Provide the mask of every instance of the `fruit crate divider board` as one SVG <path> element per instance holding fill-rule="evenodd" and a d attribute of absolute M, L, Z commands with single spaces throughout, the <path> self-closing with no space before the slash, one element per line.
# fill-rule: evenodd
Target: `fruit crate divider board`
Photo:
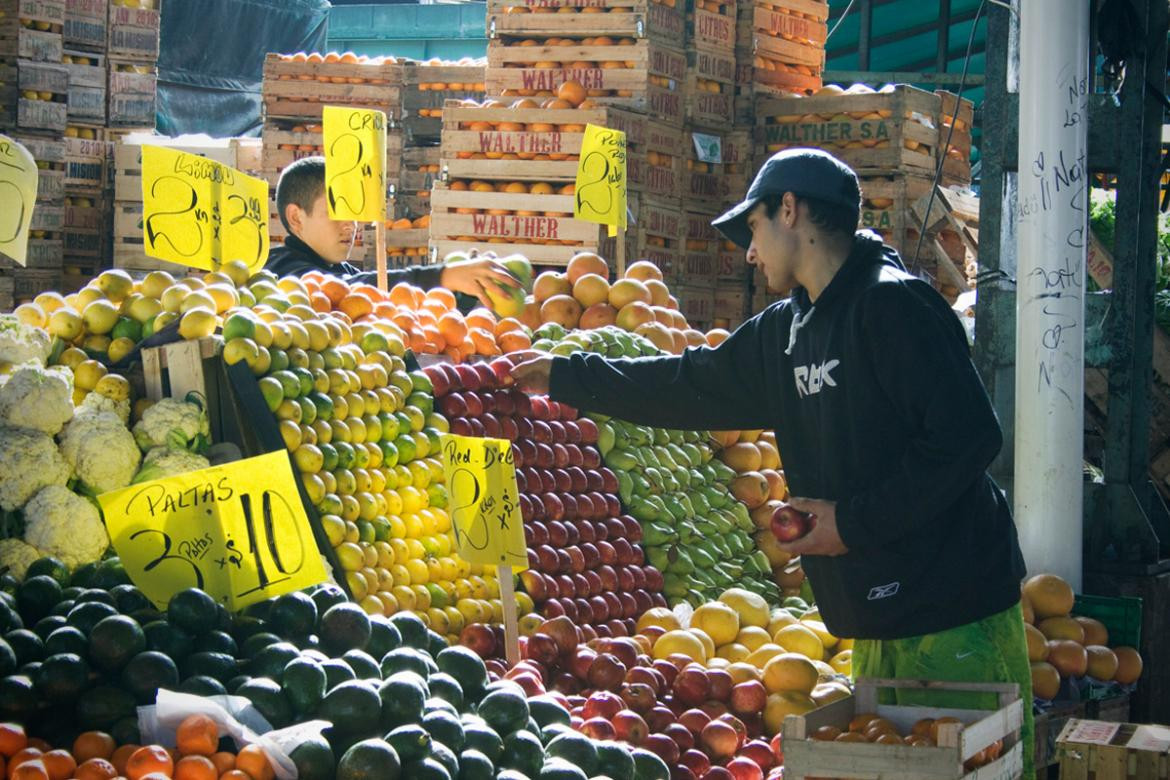
<path fill-rule="evenodd" d="M 792 780 L 805 780 L 810 776 L 837 775 L 855 778 L 915 780 L 1018 778 L 1022 767 L 1022 744 L 1018 741 L 1024 713 L 1016 684 L 996 683 L 958 683 L 907 679 L 899 680 L 861 678 L 856 681 L 854 695 L 803 715 L 786 716 L 782 729 L 786 758 L 786 779 L 791 772 Z M 930 748 L 812 741 L 809 736 L 822 725 L 834 725 L 844 729 L 857 712 L 873 712 L 888 719 L 904 732 L 922 717 L 953 717 L 968 725 L 963 728 L 944 726 L 940 731 L 940 746 Z M 878 704 L 878 689 L 894 689 L 983 692 L 997 694 L 1000 706 L 994 710 L 971 710 Z M 971 773 L 964 773 L 961 763 L 999 739 L 1005 739 L 1005 751 L 998 760 Z"/>
<path fill-rule="evenodd" d="M 273 413 L 269 409 L 259 388 L 257 379 L 244 361 L 228 366 L 220 360 L 218 364 L 224 368 L 220 374 L 226 381 L 225 397 L 230 401 L 221 408 L 231 407 L 233 422 L 238 435 L 237 443 L 246 458 L 286 449 Z M 333 581 L 352 602 L 353 596 L 343 576 L 337 576 L 344 570 L 321 525 L 319 514 L 309 497 L 299 477 L 296 481 L 300 501 L 308 518 L 318 549 L 329 564 Z M 293 475 L 299 473 L 288 452 Z"/>

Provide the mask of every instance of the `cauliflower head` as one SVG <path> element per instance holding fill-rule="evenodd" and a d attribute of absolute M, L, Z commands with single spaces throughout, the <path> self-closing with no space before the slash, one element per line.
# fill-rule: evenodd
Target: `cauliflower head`
<path fill-rule="evenodd" d="M 43 557 L 42 553 L 34 547 L 19 539 L 0 539 L 0 574 L 5 572 L 20 580 L 24 579 L 28 569 L 33 562 Z"/>
<path fill-rule="evenodd" d="M 40 366 L 27 365 L 14 372 L 0 388 L 0 424 L 33 429 L 55 436 L 73 415 L 72 393 L 73 389 L 72 376 L 68 369 L 58 367 L 47 369 Z"/>
<path fill-rule="evenodd" d="M 162 399 L 145 410 L 132 430 L 139 446 L 144 452 L 156 447 L 165 446 L 175 449 L 184 449 L 194 452 L 200 452 L 206 448 L 210 434 L 209 421 L 204 407 L 195 396 L 195 401 L 171 398 Z"/>
<path fill-rule="evenodd" d="M 24 507 L 25 527 L 24 541 L 44 553 L 58 558 L 72 569 L 82 565 L 100 560 L 109 545 L 109 539 L 98 509 L 88 500 L 61 486 L 53 485 L 40 490 Z"/>
<path fill-rule="evenodd" d="M 152 448 L 144 457 L 142 467 L 132 480 L 134 484 L 178 475 L 207 468 L 211 465 L 206 457 L 183 449 L 175 449 L 163 446 Z"/>
<path fill-rule="evenodd" d="M 0 314 L 0 362 L 15 364 L 35 362 L 43 366 L 51 353 L 52 349 L 52 339 L 45 330 L 22 323 L 14 313 Z"/>
<path fill-rule="evenodd" d="M 48 486 L 65 486 L 70 476 L 70 467 L 49 435 L 36 430 L 0 425 L 0 509 L 10 511 L 22 508 L 37 492 Z"/>
<path fill-rule="evenodd" d="M 141 454 L 134 437 L 115 412 L 108 411 L 92 412 L 75 417 L 64 429 L 59 439 L 60 451 L 79 481 L 84 492 L 95 495 L 125 487 L 130 484 L 138 470 Z"/>
<path fill-rule="evenodd" d="M 119 417 L 124 427 L 128 426 L 131 412 L 131 405 L 129 399 L 114 400 L 97 392 L 88 392 L 82 402 L 75 410 L 75 418 L 97 413 L 112 412 Z"/>

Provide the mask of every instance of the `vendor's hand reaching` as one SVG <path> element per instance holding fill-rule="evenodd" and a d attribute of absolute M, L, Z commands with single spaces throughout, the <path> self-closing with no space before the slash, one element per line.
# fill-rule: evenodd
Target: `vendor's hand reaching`
<path fill-rule="evenodd" d="M 522 390 L 530 394 L 547 394 L 549 390 L 549 382 L 551 369 L 554 357 L 546 355 L 541 355 L 516 365 L 512 370 L 511 374 L 517 386 Z"/>
<path fill-rule="evenodd" d="M 491 302 L 488 296 L 488 290 L 493 288 L 497 295 L 509 295 L 512 290 L 521 288 L 521 282 L 509 272 L 505 266 L 495 259 L 475 259 L 445 264 L 440 279 L 440 284 L 449 290 L 477 297 L 485 307 L 491 308 Z"/>
<path fill-rule="evenodd" d="M 813 527 L 807 534 L 790 542 L 782 542 L 778 545 L 786 552 L 794 556 L 804 554 L 830 556 L 844 555 L 848 550 L 838 532 L 836 517 L 836 502 L 790 497 L 786 502 L 801 512 L 812 514 Z"/>

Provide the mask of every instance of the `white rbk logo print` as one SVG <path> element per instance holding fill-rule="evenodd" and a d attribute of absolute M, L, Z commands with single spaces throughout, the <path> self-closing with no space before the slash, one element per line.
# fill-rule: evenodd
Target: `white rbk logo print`
<path fill-rule="evenodd" d="M 801 366 L 794 367 L 794 377 L 799 396 L 803 397 L 820 393 L 823 387 L 837 387 L 836 383 L 830 372 L 840 365 L 840 361 L 836 359 L 831 359 L 819 365 Z"/>

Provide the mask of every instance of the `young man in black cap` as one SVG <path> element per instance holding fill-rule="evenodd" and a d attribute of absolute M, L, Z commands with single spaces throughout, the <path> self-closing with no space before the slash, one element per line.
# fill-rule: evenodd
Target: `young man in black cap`
<path fill-rule="evenodd" d="M 279 276 L 300 275 L 315 270 L 354 282 L 375 283 L 376 271 L 364 272 L 347 262 L 356 226 L 354 222 L 330 219 L 325 194 L 325 163 L 323 157 L 308 157 L 294 162 L 284 169 L 277 185 L 276 198 L 279 216 L 288 234 L 283 246 L 271 251 L 265 267 Z M 441 286 L 454 291 L 477 297 L 486 307 L 491 305 L 486 292 L 487 286 L 494 285 L 501 294 L 508 295 L 508 289 L 520 287 L 519 281 L 494 259 L 480 259 L 463 262 L 387 270 L 388 286 L 392 287 L 399 282 L 408 282 L 425 289 Z"/>
<path fill-rule="evenodd" d="M 1025 777 L 1032 772 L 1030 669 L 1020 604 L 1020 581 L 1026 571 L 1006 498 L 985 471 L 1002 446 L 1002 435 L 985 390 L 971 362 L 964 330 L 946 302 L 929 284 L 907 274 L 896 252 L 871 233 L 857 231 L 861 195 L 855 173 L 831 155 L 815 149 L 791 149 L 772 156 L 757 174 L 743 202 L 712 223 L 747 252 L 747 262 L 762 269 L 770 288 L 793 293 L 743 324 L 719 347 L 690 349 L 680 356 L 613 360 L 590 354 L 537 358 L 514 368 L 518 386 L 579 408 L 653 426 L 690 429 L 775 429 L 788 483 L 795 497 L 789 503 L 816 518 L 811 533 L 783 547 L 801 558 L 829 632 L 856 639 L 852 665 L 856 676 L 1017 683 L 1024 708 Z M 956 693 L 941 700 L 916 691 L 898 696 L 900 702 L 997 709 L 995 696 Z"/>

